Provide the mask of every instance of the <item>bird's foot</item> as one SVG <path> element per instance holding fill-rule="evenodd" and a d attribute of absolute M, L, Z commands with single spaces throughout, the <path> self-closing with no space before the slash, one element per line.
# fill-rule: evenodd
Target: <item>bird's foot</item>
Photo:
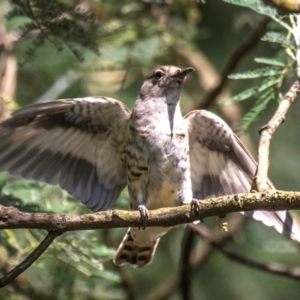
<path fill-rule="evenodd" d="M 200 201 L 196 199 L 192 199 L 191 204 L 190 202 L 191 207 L 191 211 L 194 212 L 198 215 L 200 214 L 202 209 L 201 208 Z M 203 221 L 204 220 L 200 219 L 200 222 L 203 223 Z"/>
<path fill-rule="evenodd" d="M 139 205 L 138 208 L 138 209 L 140 213 L 142 226 L 141 228 L 144 230 L 146 226 L 146 223 L 148 219 L 149 212 L 147 208 L 143 205 Z"/>
<path fill-rule="evenodd" d="M 226 222 L 224 222 L 221 220 L 225 218 L 225 216 L 218 216 L 217 219 L 218 224 L 219 228 L 219 230 L 224 230 L 226 233 L 228 230 L 228 223 Z"/>

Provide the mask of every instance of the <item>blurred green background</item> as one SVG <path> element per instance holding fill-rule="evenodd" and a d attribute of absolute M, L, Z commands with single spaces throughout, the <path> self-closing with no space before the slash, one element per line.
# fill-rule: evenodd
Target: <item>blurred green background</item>
<path fill-rule="evenodd" d="M 2 110 L 0 118 L 5 118 L 12 110 L 37 101 L 52 99 L 105 95 L 122 100 L 130 109 L 146 74 L 156 66 L 170 64 L 182 67 L 196 67 L 196 72 L 191 74 L 185 84 L 181 102 L 183 113 L 205 107 L 221 116 L 238 132 L 243 116 L 253 105 L 255 97 L 242 103 L 221 108 L 218 103 L 254 85 L 254 80 L 237 81 L 229 80 L 220 94 L 209 105 L 205 102 L 220 79 L 221 73 L 232 57 L 235 62 L 234 72 L 257 68 L 254 56 L 273 56 L 281 51 L 278 45 L 266 43 L 256 39 L 242 57 L 233 56 L 237 49 L 249 39 L 265 19 L 254 11 L 215 0 L 203 4 L 194 0 L 118 1 L 100 0 L 96 1 L 82 0 L 59 2 L 94 14 L 93 23 L 81 21 L 83 32 L 78 31 L 75 27 L 67 32 L 63 26 L 59 28 L 60 38 L 51 35 L 38 45 L 36 41 L 41 28 L 37 27 L 22 33 L 19 28 L 28 22 L 28 15 L 4 18 L 12 9 L 12 3 L 33 6 L 32 12 L 42 19 L 47 1 L 12 1 L 0 0 L 0 81 Z M 210 246 L 200 237 L 193 235 L 182 227 L 178 227 L 163 237 L 153 263 L 143 269 L 117 268 L 112 264 L 112 256 L 126 229 L 73 232 L 67 233 L 57 239 L 38 261 L 12 283 L 0 290 L 1 299 L 179 299 L 208 299 L 265 300 L 300 299 L 300 281 L 265 273 L 232 261 Z M 227 217 L 229 224 L 229 233 L 224 244 L 238 253 L 264 263 L 280 263 L 289 268 L 300 267 L 300 255 L 299 246 L 272 230 L 252 220 L 241 221 L 239 215 Z M 0 204 L 13 205 L 24 211 L 45 211 L 57 213 L 84 213 L 88 211 L 80 202 L 58 188 L 0 174 Z M 270 161 L 270 177 L 279 190 L 299 190 L 300 181 L 299 138 L 300 103 L 296 101 L 288 114 L 286 121 L 277 131 L 272 142 Z M 34 230 L 0 230 L 0 276 L 4 275 L 31 252 L 45 236 L 45 232 Z M 259 137 L 258 129 L 269 121 L 278 104 L 277 99 L 268 106 L 263 115 L 251 125 L 248 131 L 241 137 L 255 157 Z M 212 218 L 203 223 L 212 229 L 216 237 L 225 236 L 218 231 L 216 219 Z M 114 207 L 129 209 L 126 189 Z M 286 77 L 281 88 L 283 94 L 296 77 L 292 74 Z M 88 39 L 80 46 L 70 38 L 72 35 Z M 186 254 L 194 267 L 187 270 Z M 74 54 L 74 48 L 79 54 L 84 60 L 79 61 Z M 59 7 L 58 1 L 48 1 L 51 5 Z M 267 28 L 276 28 L 276 24 L 270 22 Z M 100 49 L 97 56 L 95 49 Z"/>

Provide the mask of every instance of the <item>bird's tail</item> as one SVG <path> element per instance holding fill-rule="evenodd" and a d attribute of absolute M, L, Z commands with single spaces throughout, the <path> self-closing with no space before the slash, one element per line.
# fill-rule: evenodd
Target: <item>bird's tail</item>
<path fill-rule="evenodd" d="M 296 220 L 294 216 L 292 216 L 290 212 L 286 211 L 269 212 L 267 211 L 249 211 L 247 212 L 243 212 L 243 214 L 256 220 L 261 222 L 267 226 L 272 227 L 277 231 L 282 234 L 286 235 L 291 239 L 295 241 L 300 242 L 300 225 Z"/>
<path fill-rule="evenodd" d="M 159 242 L 160 237 L 153 241 L 149 241 L 148 245 L 141 247 L 137 246 L 131 234 L 131 228 L 129 228 L 122 241 L 115 255 L 113 260 L 116 266 L 121 266 L 127 264 L 134 268 L 140 268 L 145 266 L 151 263 L 153 259 L 157 246 Z"/>

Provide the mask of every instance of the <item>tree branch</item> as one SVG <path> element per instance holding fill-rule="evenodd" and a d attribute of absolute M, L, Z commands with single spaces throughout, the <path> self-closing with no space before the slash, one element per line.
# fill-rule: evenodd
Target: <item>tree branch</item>
<path fill-rule="evenodd" d="M 216 239 L 210 231 L 210 230 L 200 225 L 188 224 L 189 228 L 205 239 L 212 246 L 217 249 L 229 259 L 244 265 L 250 267 L 269 273 L 290 278 L 297 280 L 300 280 L 300 268 L 296 268 L 290 269 L 283 265 L 273 263 L 265 264 L 239 254 L 231 250 Z"/>
<path fill-rule="evenodd" d="M 246 39 L 244 43 L 239 46 L 234 52 L 227 63 L 221 74 L 221 78 L 214 88 L 209 92 L 204 100 L 200 105 L 198 109 L 208 109 L 215 101 L 223 89 L 228 80 L 228 76 L 234 71 L 240 62 L 244 57 L 247 54 L 258 44 L 261 38 L 265 33 L 267 29 L 267 26 L 271 20 L 267 17 L 265 17 L 251 35 Z"/>
<path fill-rule="evenodd" d="M 279 210 L 293 210 L 300 209 L 300 192 L 292 192 L 269 190 L 259 193 L 249 193 L 233 195 L 229 195 L 205 200 L 198 201 L 200 209 L 193 210 L 190 204 L 181 206 L 157 209 L 149 212 L 149 217 L 147 221 L 147 227 L 160 226 L 173 226 L 192 222 L 206 218 L 206 217 L 224 215 L 234 212 L 258 210 L 276 211 Z M 140 213 L 137 211 L 131 211 L 113 210 L 81 215 L 58 214 L 46 213 L 30 213 L 20 212 L 17 208 L 0 206 L 0 229 L 15 229 L 19 228 L 44 229 L 49 231 L 56 230 L 62 232 L 78 230 L 85 230 L 109 228 L 130 227 L 141 227 Z"/>
<path fill-rule="evenodd" d="M 117 272 L 120 277 L 121 281 L 120 284 L 123 288 L 125 293 L 126 293 L 126 299 L 124 296 L 124 299 L 131 300 L 136 300 L 137 298 L 135 292 L 132 278 L 128 272 L 128 269 L 124 268 L 121 268 L 113 264 L 114 271 Z M 115 244 L 112 239 L 111 234 L 111 230 L 107 229 L 102 231 L 102 235 L 105 243 L 107 247 L 113 248 L 117 248 L 115 247 L 119 246 Z"/>
<path fill-rule="evenodd" d="M 192 275 L 191 273 L 192 269 L 189 263 L 190 259 L 191 252 L 193 248 L 195 237 L 194 231 L 190 230 L 187 230 L 186 238 L 182 253 L 181 260 L 180 280 L 178 286 L 179 289 L 181 293 L 181 298 L 184 300 L 189 300 L 193 299 L 192 294 L 192 290 L 191 285 L 192 287 L 191 279 L 192 281 Z"/>
<path fill-rule="evenodd" d="M 291 87 L 287 93 L 284 98 L 280 103 L 274 115 L 268 123 L 267 125 L 263 126 L 260 130 L 260 139 L 258 151 L 258 165 L 257 174 L 255 180 L 256 186 L 259 191 L 267 190 L 268 188 L 267 180 L 268 176 L 269 158 L 269 153 L 270 143 L 273 135 L 275 131 L 279 126 L 285 120 L 285 116 L 289 108 L 299 93 L 300 91 L 299 81 L 297 80 Z"/>
<path fill-rule="evenodd" d="M 55 238 L 61 234 L 61 232 L 52 230 L 54 231 L 50 231 L 43 241 L 39 244 L 37 248 L 27 257 L 18 265 L 12 270 L 0 279 L 0 288 L 4 287 L 5 286 L 13 280 L 23 272 L 35 262 L 51 244 Z"/>
<path fill-rule="evenodd" d="M 145 300 L 160 300 L 169 299 L 176 289 L 178 289 L 182 276 L 182 266 L 177 273 L 172 273 L 167 279 L 162 282 L 145 297 Z M 214 252 L 214 247 L 208 243 L 204 245 L 199 245 L 192 248 L 189 255 L 189 259 L 187 262 L 190 272 L 199 271 L 203 265 L 205 265 L 211 256 Z M 227 232 L 223 231 L 219 231 L 214 234 L 215 238 L 222 244 L 231 240 L 233 235 L 242 229 L 245 218 L 241 215 L 237 215 L 233 216 L 229 216 L 230 230 Z M 186 242 L 185 248 L 187 249 L 188 246 Z M 193 272 L 191 276 L 195 275 Z"/>
<path fill-rule="evenodd" d="M 16 87 L 17 73 L 17 63 L 13 53 L 13 48 L 15 39 L 11 34 L 6 32 L 0 15 L 0 121 L 6 117 L 10 114 L 9 100 L 13 98 L 15 91 Z"/>
<path fill-rule="evenodd" d="M 29 0 L 26 0 L 27 8 L 30 15 L 32 19 L 35 23 L 44 37 L 46 39 L 53 45 L 54 45 L 55 48 L 57 48 L 54 42 L 50 39 L 48 35 L 43 28 L 42 24 L 40 24 L 40 23 L 36 17 L 34 13 Z"/>
<path fill-rule="evenodd" d="M 19 265 L 0 280 L 0 288 L 4 286 L 15 278 L 26 269 L 43 253 L 56 237 L 66 231 L 79 230 L 84 230 L 123 227 L 141 227 L 140 213 L 136 211 L 128 211 L 114 210 L 82 215 L 78 216 L 65 214 L 37 213 L 28 213 L 22 212 L 13 207 L 8 207 L 0 206 L 0 229 L 11 229 L 24 228 L 47 229 L 49 233 L 39 246 Z M 269 190 L 261 193 L 250 193 L 234 195 L 230 195 L 216 198 L 198 201 L 198 205 L 185 205 L 177 207 L 165 208 L 150 211 L 146 226 L 173 226 L 181 224 L 188 223 L 211 216 L 217 216 L 227 214 L 233 212 L 253 210 L 269 210 L 267 211 L 300 209 L 300 192 L 290 192 Z M 290 273 L 284 270 L 268 266 L 267 270 L 275 270 L 274 272 L 285 274 L 285 276 Z M 256 268 L 264 269 L 266 267 L 260 266 L 258 262 Z M 248 260 L 236 257 L 235 260 Z M 222 249 L 223 245 L 219 245 Z"/>

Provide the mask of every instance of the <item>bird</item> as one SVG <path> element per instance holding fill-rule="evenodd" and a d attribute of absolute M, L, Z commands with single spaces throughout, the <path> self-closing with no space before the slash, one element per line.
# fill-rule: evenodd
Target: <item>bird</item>
<path fill-rule="evenodd" d="M 195 69 L 191 67 L 183 68 L 168 65 L 155 68 L 146 76 L 131 111 L 120 101 L 103 96 L 53 100 L 32 104 L 14 112 L 11 117 L 0 123 L 0 172 L 57 185 L 81 201 L 94 212 L 106 210 L 117 200 L 121 191 L 127 186 L 131 210 L 140 210 L 142 217 L 146 218 L 148 210 L 191 203 L 192 199 L 205 199 L 224 195 L 250 192 L 257 166 L 255 161 L 246 148 L 232 130 L 220 117 L 206 110 L 194 110 L 183 116 L 180 107 L 180 97 L 186 77 Z M 118 267 L 127 264 L 135 268 L 141 268 L 152 262 L 159 239 L 172 228 L 142 226 L 145 228 L 129 228 L 116 252 L 113 261 Z M 288 211 L 273 212 L 254 211 L 243 213 L 274 228 L 279 232 L 287 234 L 291 239 L 300 242 L 300 228 Z M 275 188 L 269 180 L 269 189 Z"/>

